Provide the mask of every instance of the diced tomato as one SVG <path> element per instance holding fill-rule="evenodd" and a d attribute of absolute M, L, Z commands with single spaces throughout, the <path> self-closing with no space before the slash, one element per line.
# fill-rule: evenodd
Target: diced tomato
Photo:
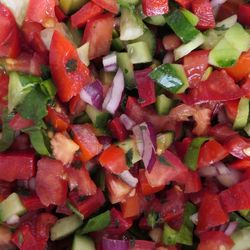
<path fill-rule="evenodd" d="M 52 38 L 50 49 L 50 65 L 51 73 L 58 91 L 58 95 L 62 102 L 66 102 L 70 100 L 74 96 L 80 93 L 81 88 L 88 83 L 89 79 L 89 71 L 87 67 L 83 64 L 79 58 L 75 48 L 72 43 L 59 32 L 55 31 Z"/>
<path fill-rule="evenodd" d="M 229 164 L 230 167 L 236 169 L 243 170 L 250 169 L 250 159 L 238 159 L 240 160 L 236 160 Z"/>
<path fill-rule="evenodd" d="M 94 213 L 102 207 L 105 202 L 105 198 L 102 191 L 98 187 L 96 194 L 92 196 L 88 197 L 82 201 L 73 201 L 73 205 L 75 205 L 79 212 L 84 215 L 84 218 L 88 218 L 90 215 Z"/>
<path fill-rule="evenodd" d="M 68 177 L 69 181 L 69 185 L 71 189 L 76 187 L 79 195 L 82 196 L 88 196 L 96 194 L 96 192 L 97 188 L 95 184 L 92 180 L 89 174 L 89 173 L 85 167 L 86 166 L 83 166 L 79 169 L 78 169 L 71 167 L 67 169 Z"/>
<path fill-rule="evenodd" d="M 20 114 L 16 113 L 14 117 L 13 117 L 9 123 L 9 126 L 14 130 L 20 130 L 34 125 L 34 122 L 31 120 L 23 118 Z"/>
<path fill-rule="evenodd" d="M 162 44 L 165 50 L 169 50 L 171 51 L 179 47 L 182 43 L 182 42 L 178 36 L 174 34 L 169 34 L 165 36 L 164 35 L 162 42 Z"/>
<path fill-rule="evenodd" d="M 112 13 L 117 14 L 118 14 L 119 10 L 119 8 L 118 4 L 116 0 L 92 0 L 92 2 L 93 2 L 101 7 L 106 10 Z"/>
<path fill-rule="evenodd" d="M 186 99 L 182 99 L 189 104 L 198 103 L 200 103 L 212 101 L 226 101 L 238 99 L 244 96 L 244 92 L 241 90 L 239 86 L 235 84 L 234 80 L 227 74 L 225 70 L 220 70 L 222 71 L 213 71 L 209 78 L 205 81 L 201 82 L 197 88 L 192 89 Z"/>
<path fill-rule="evenodd" d="M 56 18 L 55 13 L 56 0 L 30 0 L 29 3 L 27 11 L 25 20 L 31 22 L 35 22 L 40 23 L 45 27 L 54 27 L 55 23 L 57 22 Z"/>
<path fill-rule="evenodd" d="M 190 88 L 193 88 L 197 86 L 200 82 L 208 66 L 208 57 L 209 51 L 205 50 L 197 50 L 199 51 L 194 51 L 184 57 L 184 68 L 188 78 Z"/>
<path fill-rule="evenodd" d="M 219 143 L 215 140 L 209 140 L 208 142 L 204 143 L 204 144 L 201 148 L 199 153 L 198 166 L 199 168 L 208 166 L 223 159 L 228 155 L 228 151 Z"/>
<path fill-rule="evenodd" d="M 106 173 L 105 178 L 106 181 L 106 185 L 109 192 L 109 199 L 112 204 L 113 204 L 124 201 L 131 191 L 132 189 L 132 187 L 131 187 L 119 178 L 118 177 L 107 172 Z"/>
<path fill-rule="evenodd" d="M 4 109 L 5 107 L 6 109 L 8 102 L 7 103 L 8 88 L 9 78 L 7 74 L 2 70 L 0 70 L 0 87 L 1 85 L 0 92 L 0 117 L 2 113 Z"/>
<path fill-rule="evenodd" d="M 141 198 L 139 193 L 138 195 L 137 191 L 134 196 L 128 197 L 127 197 L 125 201 L 120 204 L 121 206 L 122 213 L 124 218 L 128 218 L 138 216 L 140 213 L 140 208 Z"/>
<path fill-rule="evenodd" d="M 35 172 L 35 153 L 32 151 L 27 151 L 21 152 L 13 152 L 1 153 L 0 156 L 0 170 L 1 174 L 0 176 L 0 180 L 10 181 L 19 180 L 27 180 L 33 176 L 34 176 Z"/>
<path fill-rule="evenodd" d="M 227 140 L 227 139 L 236 135 L 237 135 L 237 132 L 233 130 L 229 127 L 226 125 L 222 124 L 218 124 L 213 127 L 209 128 L 208 135 L 214 137 L 215 139 L 216 140 L 222 143 Z"/>
<path fill-rule="evenodd" d="M 142 0 L 142 5 L 143 13 L 147 16 L 153 16 L 166 14 L 169 11 L 168 0 Z"/>
<path fill-rule="evenodd" d="M 238 14 L 239 4 L 242 3 L 242 0 L 232 1 L 228 0 L 230 1 L 227 1 L 219 7 L 218 14 L 217 13 L 216 19 L 217 21 L 221 21 L 233 15 Z"/>
<path fill-rule="evenodd" d="M 174 144 L 176 151 L 177 154 L 180 158 L 181 159 L 183 160 L 190 144 L 192 142 L 192 138 L 188 137 L 184 138 L 181 142 L 177 141 Z"/>
<path fill-rule="evenodd" d="M 234 244 L 234 243 L 230 237 L 226 235 L 221 231 L 210 231 L 208 232 L 202 233 L 200 236 L 200 242 L 198 246 L 197 250 L 222 250 L 220 249 L 227 250 L 231 250 Z"/>
<path fill-rule="evenodd" d="M 119 147 L 114 145 L 112 145 L 103 151 L 99 159 L 99 161 L 101 165 L 112 173 L 117 174 L 119 174 L 126 170 L 128 170 L 128 167 L 126 163 L 126 159 L 124 151 Z"/>
<path fill-rule="evenodd" d="M 141 240 L 135 240 L 134 245 L 132 246 L 130 246 L 129 250 L 155 250 L 156 248 L 156 243 L 151 241 Z M 167 250 L 172 250 L 168 248 Z"/>
<path fill-rule="evenodd" d="M 11 146 L 10 149 L 14 151 L 25 150 L 31 149 L 30 148 L 30 142 L 29 137 L 28 135 L 23 133 L 24 134 L 21 134 L 16 137 L 15 137 L 14 141 Z"/>
<path fill-rule="evenodd" d="M 151 68 L 147 68 L 143 70 L 139 70 L 135 71 L 135 76 L 137 87 L 139 94 L 139 101 L 142 107 L 143 107 L 147 106 L 156 102 L 155 85 L 153 80 L 148 76 L 149 74 L 152 70 Z"/>
<path fill-rule="evenodd" d="M 224 209 L 228 212 L 239 211 L 239 210 L 250 209 L 250 179 L 248 179 L 233 186 L 221 192 L 219 195 L 221 201 Z"/>
<path fill-rule="evenodd" d="M 104 55 L 108 54 L 108 53 L 110 49 L 112 38 L 112 33 L 114 22 L 114 18 L 112 15 L 108 14 L 103 14 L 94 19 L 90 20 L 87 24 L 84 31 L 83 39 L 83 43 L 89 42 L 89 59 L 91 60 Z"/>
<path fill-rule="evenodd" d="M 174 1 L 181 5 L 181 7 L 188 9 L 190 8 L 192 0 L 176 0 Z"/>
<path fill-rule="evenodd" d="M 189 173 L 186 180 L 185 185 L 185 193 L 190 193 L 199 192 L 202 188 L 201 180 L 199 174 L 197 172 L 189 171 Z"/>
<path fill-rule="evenodd" d="M 50 123 L 55 129 L 56 131 L 61 132 L 67 130 L 68 126 L 69 128 L 70 122 L 69 118 L 62 108 L 59 113 L 55 108 L 48 106 L 47 111 L 48 109 L 48 113 L 46 117 L 45 118 L 46 122 Z"/>
<path fill-rule="evenodd" d="M 246 97 L 250 99 L 250 77 L 248 76 L 245 80 L 241 86 L 241 87 L 245 94 L 245 98 Z"/>
<path fill-rule="evenodd" d="M 32 195 L 28 196 L 21 196 L 21 200 L 23 204 L 28 211 L 35 211 L 42 208 L 46 208 L 45 207 L 41 202 L 38 196 L 36 195 Z"/>
<path fill-rule="evenodd" d="M 249 18 L 250 12 L 250 4 L 242 4 L 239 6 L 238 15 L 238 19 L 240 23 L 249 27 L 250 27 L 250 22 Z"/>
<path fill-rule="evenodd" d="M 167 160 L 165 164 L 165 162 L 163 163 L 158 160 L 156 162 L 151 172 L 149 174 L 147 171 L 145 172 L 147 180 L 152 187 L 157 187 L 165 185 L 174 180 L 182 182 L 185 180 L 188 172 L 187 167 L 181 162 L 179 158 L 169 151 L 168 150 L 160 157 L 164 157 L 163 161 Z"/>
<path fill-rule="evenodd" d="M 235 119 L 237 115 L 238 108 L 239 102 L 239 100 L 231 100 L 233 101 L 228 101 L 224 103 L 224 105 L 227 116 L 232 123 Z"/>
<path fill-rule="evenodd" d="M 205 193 L 202 198 L 202 199 L 198 214 L 198 223 L 197 228 L 198 232 L 203 232 L 213 227 L 225 224 L 229 219 L 227 214 L 224 210 L 224 207 L 220 202 L 219 196 L 215 194 L 211 193 Z"/>
<path fill-rule="evenodd" d="M 36 178 L 36 193 L 40 199 L 43 205 L 47 206 L 51 204 L 58 205 L 63 205 L 66 199 L 67 193 L 67 183 L 64 179 L 65 171 L 64 173 L 64 168 L 61 162 L 56 160 L 54 160 L 47 158 L 41 158 L 43 159 L 39 160 L 37 165 L 38 167 Z"/>
<path fill-rule="evenodd" d="M 141 191 L 143 195 L 148 195 L 156 193 L 164 189 L 165 185 L 157 187 L 151 187 L 145 175 L 145 171 L 144 169 L 140 169 L 139 172 L 139 181 L 141 189 Z"/>
<path fill-rule="evenodd" d="M 127 231 L 132 225 L 133 221 L 129 218 L 127 218 L 125 219 L 122 215 L 122 213 L 115 208 L 112 208 L 110 212 L 111 212 L 111 222 L 108 227 L 104 230 L 104 232 L 112 236 L 113 235 L 121 235 Z"/>
<path fill-rule="evenodd" d="M 92 2 L 87 2 L 89 3 L 84 4 L 80 10 L 79 10 L 71 16 L 71 21 L 72 27 L 77 28 L 84 26 L 87 22 L 93 18 L 97 17 L 99 15 L 103 12 L 103 9 L 98 5 Z"/>
<path fill-rule="evenodd" d="M 86 161 L 90 160 L 101 152 L 103 146 L 100 144 L 94 132 L 93 127 L 89 124 L 85 124 L 83 125 L 73 125 L 72 124 L 71 129 L 73 133 L 73 138 L 76 143 L 80 146 L 80 149 L 82 153 L 83 160 Z"/>
<path fill-rule="evenodd" d="M 121 122 L 119 118 L 120 117 L 116 117 L 111 121 L 109 122 L 108 127 L 112 134 L 112 136 L 120 141 L 124 141 L 127 138 L 128 134 L 128 133 L 126 129 L 122 123 Z"/>
<path fill-rule="evenodd" d="M 55 7 L 55 15 L 59 22 L 64 22 L 68 18 L 62 10 L 57 4 Z"/>
<path fill-rule="evenodd" d="M 215 27 L 215 20 L 211 3 L 209 0 L 195 0 L 191 2 L 192 10 L 194 13 L 194 14 L 198 16 L 199 20 L 197 27 L 201 30 L 211 29 Z"/>
<path fill-rule="evenodd" d="M 247 153 L 250 147 L 250 142 L 246 139 L 248 138 L 241 137 L 240 135 L 237 135 L 233 136 L 226 141 L 224 145 L 225 149 L 228 150 L 229 153 L 237 158 L 242 159 L 246 158 L 249 159 L 250 159 L 250 157 Z"/>
<path fill-rule="evenodd" d="M 1 181 L 0 179 L 0 202 L 9 196 L 12 192 L 13 188 L 14 188 L 13 183 L 12 183 L 5 181 Z"/>
<path fill-rule="evenodd" d="M 76 116 L 80 114 L 84 111 L 86 107 L 86 103 L 80 98 L 80 95 L 78 95 L 74 96 L 70 101 L 69 104 L 69 108 L 70 114 L 75 115 L 76 115 Z"/>
<path fill-rule="evenodd" d="M 0 227 L 0 246 L 3 250 L 12 249 L 10 248 L 14 245 L 11 244 L 11 240 L 12 234 L 11 229 L 6 226 L 2 225 Z"/>

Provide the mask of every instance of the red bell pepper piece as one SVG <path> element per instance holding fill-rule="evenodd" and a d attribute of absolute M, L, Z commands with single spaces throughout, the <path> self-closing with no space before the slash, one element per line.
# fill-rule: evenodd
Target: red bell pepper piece
<path fill-rule="evenodd" d="M 156 102 L 155 85 L 154 81 L 147 75 L 153 70 L 150 68 L 145 68 L 147 69 L 135 71 L 135 77 L 139 94 L 139 102 L 143 108 L 144 107 L 147 106 Z"/>
<path fill-rule="evenodd" d="M 130 197 L 130 196 L 125 199 L 125 201 L 120 203 L 121 208 L 122 212 L 124 218 L 127 218 L 139 216 L 140 212 L 141 199 L 140 194 L 139 195 L 137 191 L 135 194 L 135 195 Z"/>
<path fill-rule="evenodd" d="M 250 209 L 250 180 L 248 179 L 233 186 L 221 192 L 219 195 L 221 201 L 224 209 L 228 212 L 239 211 L 239 210 Z"/>
<path fill-rule="evenodd" d="M 200 30 L 213 29 L 215 26 L 215 18 L 213 12 L 213 10 L 211 4 L 209 0 L 195 0 L 191 2 L 192 8 L 192 9 L 195 15 L 197 15 L 199 19 L 199 22 L 197 26 Z"/>
<path fill-rule="evenodd" d="M 28 211 L 35 211 L 42 208 L 46 208 L 45 207 L 41 202 L 38 196 L 36 195 L 33 195 L 29 196 L 21 196 L 21 200 L 23 204 Z"/>
<path fill-rule="evenodd" d="M 4 181 L 0 181 L 0 202 L 6 198 L 12 193 L 12 189 L 14 188 L 13 183 L 8 182 Z"/>
<path fill-rule="evenodd" d="M 169 11 L 168 0 L 142 0 L 142 5 L 143 13 L 147 16 L 153 16 L 166 14 Z"/>
<path fill-rule="evenodd" d="M 71 167 L 67 169 L 69 184 L 70 187 L 72 188 L 76 187 L 79 195 L 82 196 L 88 196 L 96 194 L 96 192 L 97 188 L 95 184 L 92 180 L 89 174 L 89 173 L 85 167 L 86 166 L 83 166 L 79 169 L 78 169 Z"/>
<path fill-rule="evenodd" d="M 7 101 L 8 89 L 9 78 L 7 74 L 2 70 L 0 70 L 0 87 L 1 85 L 0 92 L 0 117 L 1 117 L 2 113 L 4 109 L 5 108 L 6 108 L 8 103 Z M 0 123 L 1 122 L 1 118 L 0 119 Z"/>
<path fill-rule="evenodd" d="M 58 205 L 62 205 L 65 203 L 67 194 L 67 181 L 65 181 L 65 179 L 64 174 L 65 176 L 64 168 L 61 162 L 56 160 L 54 160 L 47 158 L 41 158 L 43 159 L 39 160 L 37 165 L 38 167 L 36 178 L 36 193 L 40 199 L 42 204 L 46 206 L 48 206 L 51 204 Z"/>
<path fill-rule="evenodd" d="M 55 31 L 52 38 L 50 50 L 50 55 L 49 57 L 51 73 L 57 87 L 58 93 L 57 91 L 59 97 L 62 102 L 67 102 L 74 96 L 80 93 L 81 88 L 89 82 L 89 71 L 87 67 L 80 60 L 76 50 L 72 43 L 59 32 Z"/>
<path fill-rule="evenodd" d="M 203 195 L 200 207 L 198 213 L 198 220 L 197 231 L 201 233 L 202 232 L 206 231 L 211 228 L 217 226 L 225 224 L 229 219 L 227 214 L 224 210 L 224 204 L 221 204 L 220 200 L 218 195 L 212 193 L 208 193 L 208 192 Z"/>
<path fill-rule="evenodd" d="M 72 27 L 77 28 L 84 26 L 87 22 L 93 18 L 97 17 L 99 15 L 103 12 L 103 8 L 102 8 L 98 5 L 90 1 L 82 6 L 83 7 L 71 16 L 71 21 Z"/>
<path fill-rule="evenodd" d="M 139 180 L 141 191 L 143 195 L 150 195 L 158 192 L 164 189 L 165 187 L 165 185 L 159 186 L 158 187 L 154 187 L 150 186 L 150 185 L 145 175 L 145 171 L 144 169 L 140 169 L 139 172 Z"/>
<path fill-rule="evenodd" d="M 30 127 L 34 125 L 34 122 L 31 120 L 23 118 L 20 114 L 17 113 L 11 120 L 9 123 L 9 126 L 14 130 L 20 130 L 25 128 Z"/>
<path fill-rule="evenodd" d="M 118 14 L 119 10 L 119 8 L 118 4 L 116 0 L 92 0 L 92 2 L 93 2 L 101 7 L 106 10 L 112 13 L 117 14 Z"/>
<path fill-rule="evenodd" d="M 199 51 L 194 51 L 184 57 L 184 67 L 186 74 L 188 78 L 190 88 L 197 87 L 200 82 L 205 72 L 208 67 L 208 59 L 209 51 L 205 50 L 197 50 Z"/>
<path fill-rule="evenodd" d="M 112 39 L 112 32 L 114 24 L 115 21 L 113 16 L 110 14 L 103 14 L 89 21 L 86 26 L 84 31 L 83 38 L 83 43 L 89 42 L 90 46 L 89 49 L 89 59 L 91 60 L 101 56 L 107 55 L 110 50 L 111 43 Z"/>
<path fill-rule="evenodd" d="M 18 152 L 13 152 L 1 153 L 0 156 L 0 180 L 10 181 L 19 180 L 27 180 L 31 178 L 31 177 L 35 175 L 35 153 L 32 151 L 28 151 L 20 152 L 22 151 Z"/>
<path fill-rule="evenodd" d="M 73 138 L 74 140 L 79 146 L 82 153 L 82 157 L 84 161 L 87 161 L 91 159 L 100 153 L 103 147 L 99 142 L 94 132 L 93 127 L 89 124 L 85 124 L 83 125 L 73 125 L 71 126 L 71 130 L 73 134 Z"/>
<path fill-rule="evenodd" d="M 188 176 L 187 174 L 187 179 L 185 183 L 185 193 L 192 193 L 199 192 L 201 190 L 202 186 L 200 177 L 198 173 L 198 172 L 189 171 Z"/>
<path fill-rule="evenodd" d="M 119 147 L 114 145 L 112 145 L 103 151 L 99 158 L 99 161 L 102 166 L 111 172 L 115 174 L 119 174 L 126 170 L 128 170 L 128 167 L 126 163 L 126 159 L 124 151 Z"/>
<path fill-rule="evenodd" d="M 87 218 L 101 208 L 105 202 L 105 198 L 102 191 L 98 187 L 96 194 L 92 196 L 88 197 L 82 201 L 80 201 L 79 196 L 78 196 L 74 198 L 71 195 L 69 198 L 72 202 L 75 207 L 77 208 L 80 213 L 84 215 L 84 218 Z"/>
<path fill-rule="evenodd" d="M 234 244 L 233 240 L 230 237 L 230 236 L 224 234 L 224 232 L 220 231 L 210 231 L 208 232 L 202 233 L 200 236 L 200 242 L 198 246 L 197 250 L 218 250 L 222 248 L 225 250 L 231 250 Z"/>
<path fill-rule="evenodd" d="M 198 165 L 199 168 L 208 166 L 223 159 L 228 155 L 228 151 L 219 143 L 215 140 L 211 140 L 207 142 L 201 147 L 199 154 Z"/>
<path fill-rule="evenodd" d="M 67 130 L 70 124 L 70 120 L 66 113 L 65 113 L 62 108 L 60 112 L 58 112 L 55 108 L 51 107 L 48 107 L 47 109 L 48 113 L 46 117 L 45 118 L 46 122 L 50 123 L 55 129 L 56 131 L 61 132 Z"/>
<path fill-rule="evenodd" d="M 67 17 L 64 12 L 62 10 L 57 4 L 55 7 L 55 15 L 59 22 L 63 22 L 68 19 L 68 15 Z"/>
<path fill-rule="evenodd" d="M 238 19 L 241 24 L 245 25 L 250 27 L 250 22 L 249 18 L 250 12 L 250 4 L 242 4 L 239 6 L 238 15 Z"/>
<path fill-rule="evenodd" d="M 2 4 L 0 4 L 0 21 L 1 25 L 0 38 L 0 57 L 9 57 L 13 58 L 17 57 L 20 53 L 20 36 L 18 28 L 14 17 L 8 8 L 6 7 Z"/>
<path fill-rule="evenodd" d="M 128 133 L 126 129 L 122 123 L 121 122 L 119 118 L 120 117 L 116 117 L 111 121 L 109 122 L 108 127 L 112 134 L 112 136 L 120 141 L 124 141 L 128 136 Z"/>

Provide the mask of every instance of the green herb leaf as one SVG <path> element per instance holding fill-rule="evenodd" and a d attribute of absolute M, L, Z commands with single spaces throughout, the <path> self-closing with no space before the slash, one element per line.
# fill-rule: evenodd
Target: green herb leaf
<path fill-rule="evenodd" d="M 51 77 L 50 68 L 46 65 L 42 64 L 41 67 L 41 74 L 43 79 L 45 80 L 50 78 Z"/>
<path fill-rule="evenodd" d="M 238 224 L 237 228 L 240 229 L 247 227 L 249 227 L 250 226 L 250 222 L 243 218 L 238 214 L 235 212 L 234 212 L 230 214 L 230 220 L 233 221 L 238 222 Z"/>
<path fill-rule="evenodd" d="M 147 223 L 150 227 L 154 228 L 155 226 L 158 222 L 160 217 L 159 213 L 158 213 L 153 210 L 148 214 L 147 219 Z"/>
<path fill-rule="evenodd" d="M 133 158 L 133 149 L 131 149 L 133 148 L 129 149 L 125 155 L 126 159 L 126 162 L 128 166 L 129 167 L 133 166 L 132 160 Z"/>
<path fill-rule="evenodd" d="M 54 99 L 57 90 L 54 84 L 51 79 L 47 79 L 49 80 L 46 80 L 40 83 L 40 87 L 42 91 L 45 95 L 50 97 L 50 99 Z"/>
<path fill-rule="evenodd" d="M 81 218 L 83 220 L 84 219 L 84 215 L 79 212 L 77 208 L 76 208 L 68 201 L 67 200 L 66 204 L 69 209 L 75 214 Z"/>

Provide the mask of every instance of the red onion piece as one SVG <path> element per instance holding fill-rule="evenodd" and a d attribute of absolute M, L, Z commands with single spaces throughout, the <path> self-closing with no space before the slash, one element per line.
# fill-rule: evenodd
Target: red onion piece
<path fill-rule="evenodd" d="M 103 108 L 104 109 L 112 114 L 114 114 L 119 106 L 119 105 L 121 101 L 122 95 L 124 88 L 124 78 L 122 70 L 119 68 L 114 78 L 112 86 L 109 89 L 105 98 L 102 106 Z"/>
<path fill-rule="evenodd" d="M 229 236 L 231 236 L 237 228 L 238 224 L 238 222 L 234 221 L 236 222 L 230 222 L 226 229 L 225 229 L 224 233 Z"/>
<path fill-rule="evenodd" d="M 102 240 L 102 249 L 105 250 L 129 250 L 129 241 L 127 240 L 120 240 L 104 238 Z"/>
<path fill-rule="evenodd" d="M 131 130 L 136 124 L 132 119 L 125 114 L 122 114 L 119 118 L 121 122 L 127 130 Z"/>
<path fill-rule="evenodd" d="M 120 178 L 130 186 L 134 188 L 135 187 L 137 186 L 138 180 L 138 179 L 133 176 L 128 170 L 123 171 L 120 175 L 119 173 L 119 176 Z"/>
<path fill-rule="evenodd" d="M 87 103 L 97 108 L 97 109 L 101 109 L 103 101 L 103 88 L 101 82 L 98 80 L 94 81 L 94 82 L 87 85 L 81 90 L 80 95 L 81 99 Z"/>
<path fill-rule="evenodd" d="M 104 70 L 107 72 L 115 72 L 117 69 L 117 57 L 116 53 L 112 53 L 104 57 L 103 58 L 103 62 Z"/>
<path fill-rule="evenodd" d="M 167 52 L 164 57 L 163 60 L 163 64 L 173 63 L 174 61 L 174 55 L 172 51 L 168 52 Z"/>
<path fill-rule="evenodd" d="M 216 168 L 212 166 L 208 166 L 210 167 L 205 167 L 200 169 L 199 171 L 199 175 L 203 177 L 213 177 L 217 175 L 218 174 Z"/>

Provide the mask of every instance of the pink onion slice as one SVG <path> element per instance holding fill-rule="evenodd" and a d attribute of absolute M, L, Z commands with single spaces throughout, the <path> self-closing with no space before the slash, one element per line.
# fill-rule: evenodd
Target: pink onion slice
<path fill-rule="evenodd" d="M 104 57 L 103 56 L 103 60 L 102 63 L 103 61 L 104 70 L 107 72 L 115 72 L 117 69 L 117 57 L 116 52 L 115 54 L 114 52 L 110 54 Z"/>
<path fill-rule="evenodd" d="M 121 122 L 127 130 L 131 130 L 136 124 L 132 119 L 125 114 L 122 114 L 119 118 Z"/>
<path fill-rule="evenodd" d="M 137 186 L 138 180 L 138 179 L 133 176 L 128 170 L 123 171 L 120 175 L 119 173 L 119 176 L 120 178 L 130 186 L 134 188 L 135 187 Z"/>
<path fill-rule="evenodd" d="M 102 239 L 102 249 L 105 250 L 129 250 L 129 242 L 128 240 L 124 240 L 110 239 L 105 237 L 105 238 Z"/>

